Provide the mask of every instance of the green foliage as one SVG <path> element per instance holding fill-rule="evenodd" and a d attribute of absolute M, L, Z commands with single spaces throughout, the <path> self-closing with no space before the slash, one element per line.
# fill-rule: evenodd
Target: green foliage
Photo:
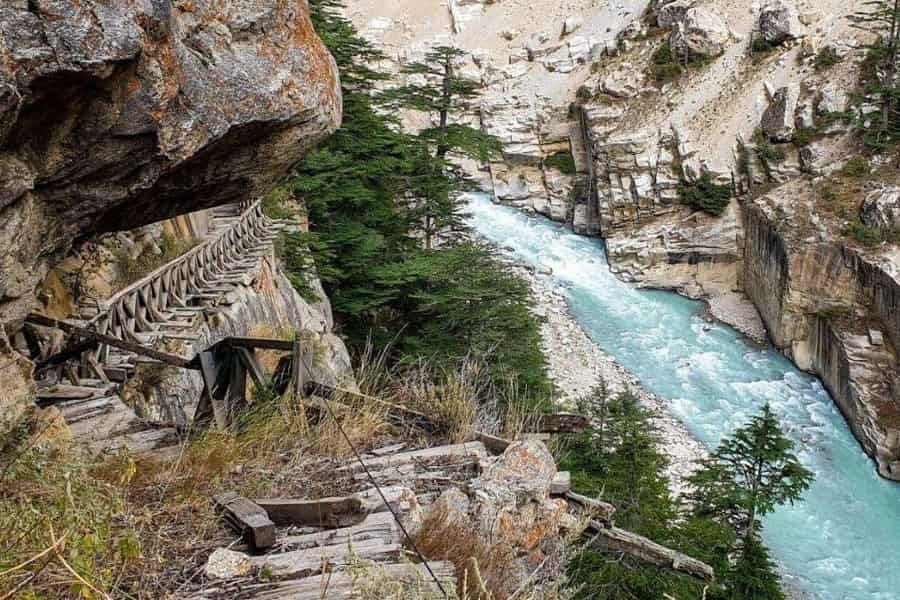
<path fill-rule="evenodd" d="M 680 77 L 684 71 L 683 67 L 679 62 L 668 41 L 664 41 L 655 51 L 652 56 L 651 73 L 655 81 L 660 85 L 673 81 Z"/>
<path fill-rule="evenodd" d="M 866 0 L 858 12 L 849 17 L 854 26 L 874 35 L 876 40 L 867 46 L 868 55 L 864 71 L 864 90 L 866 95 L 877 100 L 881 106 L 881 113 L 877 123 L 873 123 L 863 132 L 863 142 L 873 148 L 883 150 L 895 146 L 900 140 L 900 77 L 898 77 L 898 54 L 900 54 L 900 5 L 894 0 Z"/>
<path fill-rule="evenodd" d="M 485 361 L 496 381 L 510 378 L 536 396 L 545 395 L 550 389 L 540 345 L 538 320 L 528 311 L 528 285 L 509 274 L 490 250 L 464 240 L 463 206 L 458 194 L 471 183 L 449 156 L 491 157 L 500 145 L 496 140 L 476 130 L 453 122 L 455 115 L 477 99 L 478 85 L 457 75 L 453 66 L 461 51 L 446 47 L 435 48 L 422 62 L 404 66 L 406 73 L 427 74 L 439 84 L 408 85 L 376 93 L 373 82 L 384 82 L 385 77 L 370 70 L 367 57 L 377 55 L 340 14 L 332 0 L 311 1 L 316 24 L 337 61 L 342 74 L 344 115 L 342 127 L 323 145 L 308 154 L 285 185 L 286 198 L 300 197 L 306 203 L 311 233 L 284 236 L 281 253 L 293 285 L 303 293 L 313 292 L 308 282 L 312 273 L 319 275 L 332 304 L 338 324 L 352 349 L 362 352 L 370 338 L 377 349 L 392 348 L 391 359 L 403 364 L 429 360 L 437 369 L 469 356 Z M 410 108 L 427 112 L 437 125 L 413 135 L 405 134 L 390 114 Z"/>
<path fill-rule="evenodd" d="M 799 500 L 812 481 L 812 473 L 802 466 L 793 452 L 793 443 L 785 437 L 768 404 L 763 407 L 762 412 L 721 442 L 719 446 L 690 479 L 695 491 L 692 498 L 698 514 L 710 515 L 724 523 L 737 524 L 745 539 L 755 535 L 759 527 L 758 519 L 773 511 L 778 505 Z"/>
<path fill-rule="evenodd" d="M 678 185 L 678 191 L 681 202 L 697 210 L 701 210 L 713 215 L 722 215 L 730 203 L 732 195 L 732 189 L 730 185 L 715 183 L 708 172 L 704 172 L 699 178 L 692 182 L 684 180 Z"/>
<path fill-rule="evenodd" d="M 754 36 L 750 47 L 752 53 L 759 54 L 766 54 L 778 48 L 778 44 L 773 44 L 764 37 L 760 35 Z"/>
<path fill-rule="evenodd" d="M 848 177 L 859 178 L 867 176 L 870 171 L 870 162 L 864 157 L 860 156 L 856 156 L 847 161 L 841 171 L 841 174 Z"/>
<path fill-rule="evenodd" d="M 845 227 L 843 231 L 844 235 L 851 238 L 862 245 L 868 247 L 873 247 L 878 246 L 885 242 L 894 243 L 900 243 L 900 229 L 888 230 L 884 230 L 867 226 L 858 219 L 849 222 Z"/>
<path fill-rule="evenodd" d="M 814 67 L 817 72 L 820 72 L 828 69 L 840 63 L 842 59 L 835 48 L 829 45 L 822 48 L 817 54 L 814 60 Z"/>
<path fill-rule="evenodd" d="M 584 103 L 588 102 L 592 99 L 593 95 L 590 88 L 586 85 L 580 85 L 576 92 L 576 98 L 579 102 Z M 594 64 L 599 64 L 598 62 Z"/>
<path fill-rule="evenodd" d="M 574 175 L 576 172 L 576 164 L 571 152 L 565 151 L 559 151 L 546 158 L 544 162 L 546 167 L 553 168 L 567 175 Z"/>
<path fill-rule="evenodd" d="M 730 593 L 729 597 L 733 600 L 782 600 L 786 597 L 780 588 L 780 584 L 775 565 L 769 556 L 768 548 L 756 537 L 750 537 L 742 545 L 734 564 L 728 573 L 727 579 Z"/>

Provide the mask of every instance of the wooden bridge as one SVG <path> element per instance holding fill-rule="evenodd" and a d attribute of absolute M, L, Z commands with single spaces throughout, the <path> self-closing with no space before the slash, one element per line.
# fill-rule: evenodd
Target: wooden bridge
<path fill-rule="evenodd" d="M 121 401 L 117 386 L 130 379 L 140 364 L 158 364 L 203 371 L 198 357 L 185 357 L 164 349 L 168 341 L 195 342 L 203 318 L 234 302 L 236 288 L 252 283 L 252 273 L 271 249 L 284 224 L 268 219 L 258 201 L 212 208 L 210 212 L 211 238 L 100 303 L 85 320 L 60 321 L 33 314 L 27 319 L 32 325 L 59 328 L 69 334 L 66 346 L 56 351 L 46 347 L 36 361 L 37 399 L 39 404 L 53 404 L 61 410 L 75 435 L 96 446 L 128 446 L 138 450 L 154 449 L 178 439 L 174 427 L 154 427 L 146 423 Z M 207 383 L 211 400 L 216 400 L 211 381 Z"/>

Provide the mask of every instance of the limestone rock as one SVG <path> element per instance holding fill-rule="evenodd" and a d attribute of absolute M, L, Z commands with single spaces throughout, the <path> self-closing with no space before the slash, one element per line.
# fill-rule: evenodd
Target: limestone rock
<path fill-rule="evenodd" d="M 304 153 L 338 126 L 341 115 L 340 87 L 335 63 L 312 28 L 306 2 L 272 2 L 268 0 L 109 2 L 90 0 L 71 2 L 11 0 L 0 4 L 0 177 L 0 273 L 0 322 L 15 325 L 32 308 L 34 287 L 75 239 L 106 231 L 130 229 L 177 214 L 258 195 L 267 191 Z"/>
<path fill-rule="evenodd" d="M 900 187 L 886 186 L 867 195 L 860 211 L 860 219 L 866 226 L 884 230 L 892 230 L 900 226 Z"/>
<path fill-rule="evenodd" d="M 666 29 L 670 29 L 674 27 L 680 22 L 684 20 L 688 11 L 694 4 L 694 0 L 676 0 L 676 1 L 665 4 L 657 9 L 656 13 L 657 23 L 660 28 Z"/>
<path fill-rule="evenodd" d="M 644 72 L 633 67 L 630 63 L 626 63 L 618 69 L 609 74 L 603 81 L 601 87 L 602 91 L 611 96 L 622 99 L 629 99 L 638 95 L 643 87 L 644 81 Z"/>
<path fill-rule="evenodd" d="M 206 576 L 212 579 L 230 579 L 249 575 L 253 569 L 252 563 L 247 555 L 241 552 L 234 551 L 224 548 L 217 548 L 209 557 L 204 566 L 204 572 Z"/>
<path fill-rule="evenodd" d="M 512 443 L 497 461 L 485 470 L 481 480 L 496 483 L 515 495 L 520 502 L 527 499 L 544 500 L 549 494 L 550 484 L 556 472 L 554 459 L 542 442 L 534 440 L 526 440 Z"/>
<path fill-rule="evenodd" d="M 849 106 L 849 97 L 845 89 L 839 87 L 833 84 L 830 84 L 821 89 L 816 111 L 820 114 L 841 113 L 846 112 Z"/>
<path fill-rule="evenodd" d="M 784 86 L 775 92 L 769 105 L 762 117 L 760 125 L 763 133 L 771 142 L 789 142 L 793 140 L 796 131 L 795 114 L 799 95 L 799 91 L 796 86 Z"/>
<path fill-rule="evenodd" d="M 701 7 L 695 7 L 687 10 L 682 20 L 677 22 L 670 36 L 670 43 L 676 55 L 695 57 L 715 57 L 722 54 L 730 39 L 730 33 L 726 24 L 720 15 L 712 9 Z"/>
<path fill-rule="evenodd" d="M 764 39 L 771 44 L 780 44 L 791 39 L 796 39 L 802 36 L 804 32 L 804 26 L 800 21 L 796 6 L 789 0 L 769 0 L 762 8 L 759 18 L 759 30 Z"/>
<path fill-rule="evenodd" d="M 571 16 L 566 18 L 564 22 L 562 31 L 563 35 L 567 35 L 574 32 L 582 26 L 583 22 L 581 18 L 576 16 Z"/>

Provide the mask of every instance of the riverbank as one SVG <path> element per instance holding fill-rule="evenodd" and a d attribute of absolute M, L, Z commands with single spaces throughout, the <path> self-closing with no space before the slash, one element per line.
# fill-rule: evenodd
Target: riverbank
<path fill-rule="evenodd" d="M 544 320 L 541 331 L 551 379 L 561 392 L 560 402 L 566 409 L 574 409 L 578 399 L 587 397 L 600 382 L 605 382 L 609 394 L 613 395 L 630 392 L 655 415 L 653 420 L 660 436 L 660 448 L 670 460 L 666 473 L 671 482 L 672 493 L 677 496 L 684 492 L 685 478 L 695 470 L 698 461 L 708 455 L 705 447 L 691 435 L 682 422 L 671 413 L 665 400 L 643 388 L 638 379 L 596 345 L 578 324 L 570 313 L 564 292 L 552 281 L 551 276 L 536 273 L 521 267 L 521 275 L 529 281 L 535 303 L 534 312 Z"/>

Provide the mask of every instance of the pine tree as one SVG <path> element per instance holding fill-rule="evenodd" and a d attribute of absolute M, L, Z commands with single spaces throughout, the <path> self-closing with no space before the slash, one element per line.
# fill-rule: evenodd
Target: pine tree
<path fill-rule="evenodd" d="M 786 597 L 781 590 L 776 568 L 769 556 L 768 549 L 754 535 L 744 541 L 735 561 L 727 576 L 727 582 L 731 600 L 782 600 Z"/>
<path fill-rule="evenodd" d="M 872 146 L 883 147 L 900 140 L 900 79 L 898 71 L 898 57 L 900 57 L 900 0 L 866 0 L 863 4 L 864 8 L 849 17 L 855 27 L 874 34 L 876 41 L 868 46 L 870 60 L 875 74 L 865 89 L 868 93 L 879 97 L 882 107 L 882 121 L 880 127 L 866 138 Z"/>
<path fill-rule="evenodd" d="M 413 180 L 414 196 L 410 209 L 419 227 L 426 249 L 432 248 L 438 235 L 451 239 L 456 238 L 455 234 L 465 230 L 462 205 L 457 193 L 472 187 L 468 176 L 450 158 L 454 155 L 484 162 L 499 151 L 500 143 L 495 137 L 457 121 L 471 111 L 481 92 L 481 83 L 460 76 L 456 66 L 465 55 L 460 49 L 440 45 L 426 53 L 423 61 L 404 65 L 401 72 L 412 82 L 386 91 L 381 97 L 387 107 L 397 110 L 407 109 L 425 113 L 433 124 L 418 132 L 417 163 L 416 174 Z"/>

